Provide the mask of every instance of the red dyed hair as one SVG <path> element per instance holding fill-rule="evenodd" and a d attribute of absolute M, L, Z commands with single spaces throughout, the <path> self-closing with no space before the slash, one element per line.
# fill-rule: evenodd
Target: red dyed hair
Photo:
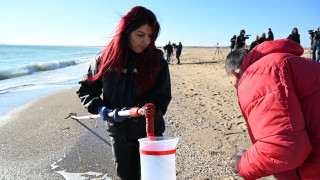
<path fill-rule="evenodd" d="M 129 42 L 129 37 L 130 33 L 137 29 L 144 24 L 148 24 L 152 29 L 152 35 L 150 43 L 148 47 L 141 53 L 137 57 L 140 65 L 138 71 L 135 82 L 141 92 L 147 92 L 151 89 L 154 84 L 156 79 L 156 75 L 160 66 L 159 56 L 156 50 L 155 41 L 157 38 L 160 30 L 160 26 L 158 22 L 154 13 L 144 7 L 140 6 L 135 6 L 128 11 L 126 15 L 123 16 L 116 29 L 115 35 L 108 45 L 104 49 L 101 56 L 100 63 L 98 67 L 98 72 L 95 76 L 86 78 L 90 81 L 94 81 L 107 74 L 109 69 L 113 69 L 116 68 L 121 69 L 126 67 L 127 62 L 128 58 Z M 117 82 L 118 82 L 122 73 L 121 71 L 117 71 Z"/>

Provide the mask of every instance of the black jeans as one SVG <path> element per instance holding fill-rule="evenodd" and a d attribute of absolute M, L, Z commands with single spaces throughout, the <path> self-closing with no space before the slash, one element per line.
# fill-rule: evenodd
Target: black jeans
<path fill-rule="evenodd" d="M 181 52 L 177 52 L 176 55 L 177 60 L 178 60 L 177 64 L 180 64 L 180 58 Z"/>
<path fill-rule="evenodd" d="M 108 125 L 108 130 L 107 128 L 108 133 L 111 138 L 112 147 L 117 174 L 122 180 L 140 180 L 141 173 L 140 168 L 140 163 L 139 144 L 138 139 L 146 137 L 146 123 L 144 119 L 140 117 L 136 118 L 132 118 L 121 123 L 116 123 L 111 121 L 107 121 Z M 162 118 L 155 122 L 155 136 L 162 136 L 165 129 L 164 121 Z"/>
<path fill-rule="evenodd" d="M 113 151 L 117 174 L 121 179 L 122 180 L 140 180 L 141 173 L 140 170 L 140 161 L 139 146 L 139 142 L 136 140 L 129 140 L 117 139 L 111 138 L 112 144 L 112 149 Z"/>

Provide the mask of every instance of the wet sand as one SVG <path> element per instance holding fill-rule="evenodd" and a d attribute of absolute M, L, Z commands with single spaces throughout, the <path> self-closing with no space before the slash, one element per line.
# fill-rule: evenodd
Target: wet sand
<path fill-rule="evenodd" d="M 92 172 L 101 173 L 101 177 L 107 173 L 109 177 L 113 177 L 115 173 L 112 159 L 111 146 L 107 143 L 111 141 L 105 132 L 105 123 L 101 120 L 81 120 L 82 124 L 72 119 L 64 119 L 71 112 L 76 112 L 79 116 L 88 114 L 81 104 L 75 93 L 78 88 L 74 88 L 47 95 L 39 98 L 10 113 L 10 119 L 0 130 L 0 142 L 1 146 L 0 159 L 0 179 L 64 179 L 68 175 L 73 176 L 69 173 L 81 173 Z M 86 128 L 93 130 L 98 135 L 95 135 Z"/>

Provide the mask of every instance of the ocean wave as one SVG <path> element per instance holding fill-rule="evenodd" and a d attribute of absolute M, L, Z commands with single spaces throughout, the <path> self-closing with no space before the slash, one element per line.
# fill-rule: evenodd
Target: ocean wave
<path fill-rule="evenodd" d="M 70 66 L 76 65 L 80 63 L 86 62 L 90 59 L 88 58 L 83 58 L 85 59 L 73 60 L 57 61 L 42 63 L 32 63 L 27 65 L 20 68 L 14 69 L 4 70 L 0 70 L 0 80 L 3 80 L 18 77 L 32 74 L 36 72 L 47 71 L 63 68 Z"/>

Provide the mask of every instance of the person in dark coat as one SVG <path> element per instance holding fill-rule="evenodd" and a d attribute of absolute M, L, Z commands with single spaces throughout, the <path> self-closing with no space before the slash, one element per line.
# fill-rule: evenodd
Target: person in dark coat
<path fill-rule="evenodd" d="M 173 52 L 173 45 L 172 47 L 170 40 L 168 43 L 164 48 L 164 49 L 167 53 L 167 59 L 166 59 L 168 64 L 170 64 L 170 59 Z"/>
<path fill-rule="evenodd" d="M 259 38 L 259 37 L 257 34 L 255 37 L 255 41 L 252 42 L 250 46 L 250 51 L 256 46 L 259 44 L 259 40 L 258 42 Z"/>
<path fill-rule="evenodd" d="M 317 61 L 319 62 L 320 58 L 320 26 L 317 31 L 315 31 L 312 41 L 312 60 Z M 317 54 L 317 59 L 316 56 L 316 51 L 318 51 Z"/>
<path fill-rule="evenodd" d="M 288 39 L 298 42 L 300 45 L 300 33 L 299 35 L 298 30 L 295 26 L 295 28 L 293 28 L 292 33 L 288 36 L 287 40 Z"/>
<path fill-rule="evenodd" d="M 237 49 L 244 48 L 245 44 L 246 37 L 244 36 L 245 34 L 245 30 L 241 30 L 240 33 L 241 34 L 237 37 L 235 45 L 235 49 Z"/>
<path fill-rule="evenodd" d="M 271 32 L 271 28 L 268 28 L 268 34 L 267 41 L 271 41 L 274 40 L 274 36 L 272 30 Z"/>
<path fill-rule="evenodd" d="M 231 43 L 230 48 L 232 53 L 233 48 L 234 49 L 236 41 L 236 37 L 237 38 L 235 34 L 231 39 L 230 41 Z"/>
<path fill-rule="evenodd" d="M 267 40 L 266 37 L 265 33 L 262 33 L 258 41 L 259 43 L 260 44 L 266 41 Z"/>
<path fill-rule="evenodd" d="M 176 47 L 176 57 L 178 61 L 177 64 L 180 64 L 180 57 L 182 50 L 183 47 L 180 41 L 179 43 Z"/>
<path fill-rule="evenodd" d="M 145 116 L 135 117 L 124 117 L 118 116 L 119 109 L 129 109 L 132 107 L 142 107 L 147 103 L 151 103 L 155 105 L 154 132 L 154 136 L 162 136 L 165 129 L 165 125 L 163 117 L 171 99 L 171 86 L 168 65 L 162 56 L 162 51 L 156 49 L 155 44 L 160 28 L 155 15 L 149 10 L 141 6 L 137 6 L 130 9 L 125 16 L 121 19 L 114 37 L 104 49 L 91 63 L 85 77 L 79 82 L 80 87 L 77 93 L 84 107 L 92 114 L 100 114 L 101 118 L 106 121 L 107 127 L 107 131 L 110 137 L 116 166 L 117 175 L 123 180 L 140 180 L 140 159 L 138 139 L 146 137 L 146 120 Z M 111 111 L 114 115 L 111 117 L 107 116 Z"/>

